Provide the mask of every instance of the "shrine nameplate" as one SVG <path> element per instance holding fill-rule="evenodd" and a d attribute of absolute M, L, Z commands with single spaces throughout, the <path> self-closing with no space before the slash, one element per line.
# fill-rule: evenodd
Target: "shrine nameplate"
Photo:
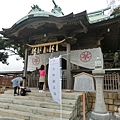
<path fill-rule="evenodd" d="M 93 76 L 89 74 L 85 73 L 83 73 L 73 76 L 75 77 L 74 86 L 74 91 L 86 91 L 84 92 L 90 91 L 91 92 L 95 90 L 95 86 Z"/>

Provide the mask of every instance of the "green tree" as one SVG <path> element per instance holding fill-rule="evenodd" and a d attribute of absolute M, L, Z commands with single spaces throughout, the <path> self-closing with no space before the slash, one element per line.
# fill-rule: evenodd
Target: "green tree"
<path fill-rule="evenodd" d="M 8 52 L 6 51 L 10 51 L 11 53 L 11 55 L 18 55 L 24 59 L 25 53 L 24 55 L 25 48 L 23 44 L 21 43 L 22 44 L 15 42 L 13 41 L 15 40 L 7 39 L 3 39 L 1 36 L 0 39 L 0 62 L 4 63 L 2 64 L 7 64 L 8 66 L 7 60 L 9 56 Z"/>

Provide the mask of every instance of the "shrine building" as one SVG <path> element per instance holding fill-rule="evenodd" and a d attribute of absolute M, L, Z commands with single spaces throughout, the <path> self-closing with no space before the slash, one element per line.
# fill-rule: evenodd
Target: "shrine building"
<path fill-rule="evenodd" d="M 84 11 L 77 14 L 72 13 L 65 15 L 61 8 L 53 1 L 54 7 L 50 12 L 45 11 L 41 9 L 38 5 L 33 5 L 30 10 L 28 14 L 16 22 L 12 27 L 7 29 L 3 28 L 0 32 L 5 38 L 8 38 L 13 41 L 15 45 L 22 45 L 25 49 L 25 56 L 24 73 L 25 77 L 29 71 L 32 72 L 39 68 L 41 64 L 45 64 L 47 69 L 48 65 L 48 59 L 51 55 L 54 57 L 59 55 L 63 55 L 62 60 L 62 65 L 63 73 L 67 79 L 65 88 L 72 88 L 73 84 L 72 75 L 81 72 L 86 72 L 91 73 L 95 66 L 94 63 L 98 55 L 102 61 L 103 67 L 106 71 L 111 72 L 117 71 L 119 74 L 119 69 L 118 69 L 120 65 L 119 61 L 120 51 L 120 15 L 118 14 L 113 15 L 109 16 L 104 13 L 111 8 L 106 8 L 101 10 L 90 13 L 87 13 L 87 11 Z M 37 83 L 34 84 L 37 86 Z M 28 83 L 31 87 L 30 83 Z"/>

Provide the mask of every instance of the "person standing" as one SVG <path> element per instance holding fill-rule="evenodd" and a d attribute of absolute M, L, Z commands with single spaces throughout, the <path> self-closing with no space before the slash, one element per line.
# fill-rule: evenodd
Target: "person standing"
<path fill-rule="evenodd" d="M 19 95 L 19 91 L 21 84 L 26 78 L 27 77 L 17 77 L 11 80 L 12 86 L 14 89 L 14 96 Z M 18 93 L 17 91 L 18 89 Z"/>
<path fill-rule="evenodd" d="M 43 88 L 45 81 L 46 70 L 44 69 L 44 65 L 41 65 L 40 69 L 39 70 L 39 92 L 44 92 Z"/>

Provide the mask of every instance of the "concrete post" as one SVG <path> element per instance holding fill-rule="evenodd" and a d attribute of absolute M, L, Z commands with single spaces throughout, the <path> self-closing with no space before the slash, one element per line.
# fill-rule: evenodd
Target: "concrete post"
<path fill-rule="evenodd" d="M 96 98 L 94 111 L 91 113 L 91 117 L 90 120 L 109 120 L 110 119 L 109 114 L 106 109 L 105 102 L 104 101 L 103 86 L 103 80 L 105 72 L 106 71 L 101 68 L 99 68 L 92 71 L 92 72 L 96 81 Z"/>

